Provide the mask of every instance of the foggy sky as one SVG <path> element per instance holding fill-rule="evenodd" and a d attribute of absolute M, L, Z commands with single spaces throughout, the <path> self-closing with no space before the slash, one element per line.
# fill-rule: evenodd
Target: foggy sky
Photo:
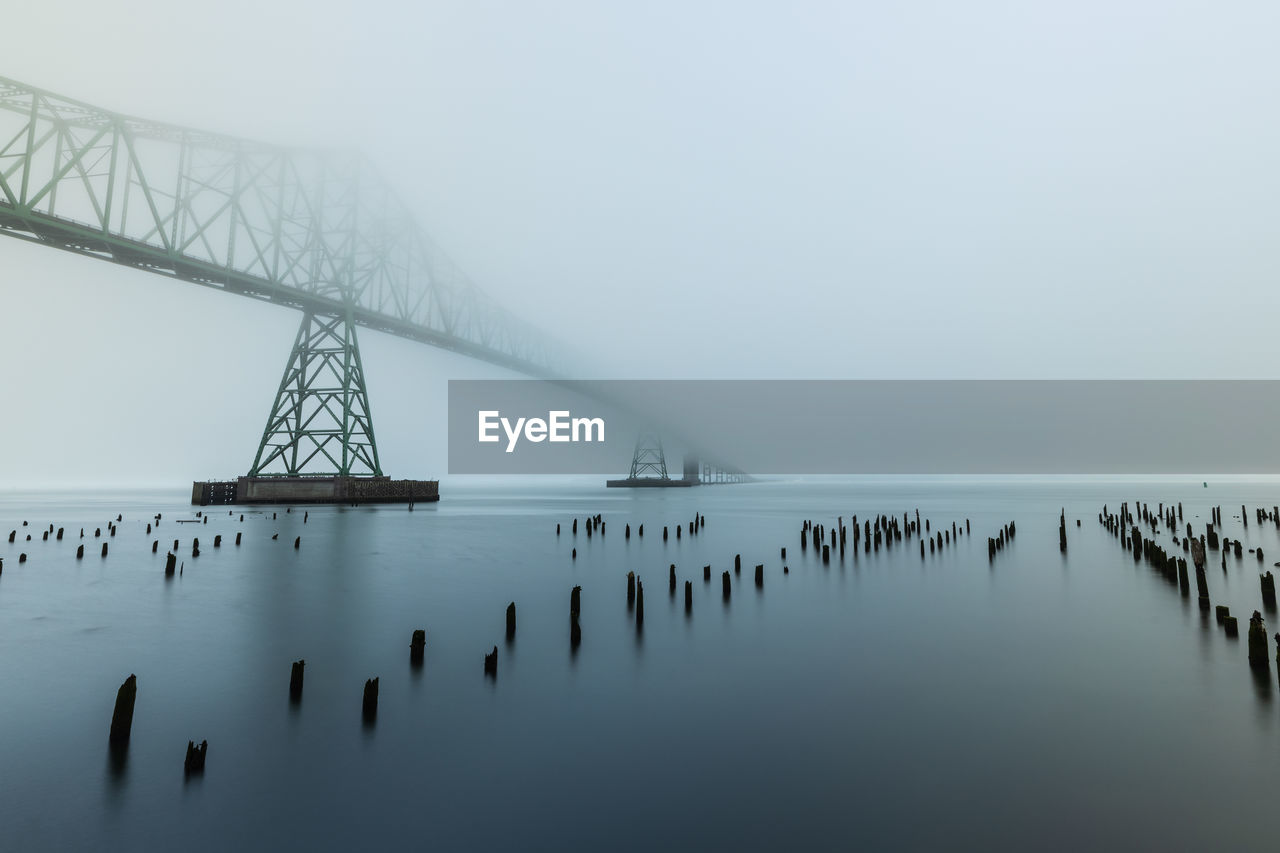
<path fill-rule="evenodd" d="M 875 3 L 265 2 L 145 3 L 46 2 L 9 5 L 0 74 L 117 111 L 287 144 L 359 148 L 375 162 L 440 246 L 488 293 L 582 354 L 581 375 L 596 378 L 1277 378 L 1271 323 L 1278 307 L 1275 199 L 1280 198 L 1280 120 L 1272 104 L 1280 73 L 1273 46 L 1280 8 L 1267 2 Z M 85 482 L 175 483 L 244 473 L 253 457 L 299 317 L 287 310 L 0 237 L 0 357 L 4 373 L 0 488 Z M 429 348 L 363 330 L 361 341 L 383 467 L 395 477 L 437 477 L 445 471 L 445 380 L 505 374 Z"/>

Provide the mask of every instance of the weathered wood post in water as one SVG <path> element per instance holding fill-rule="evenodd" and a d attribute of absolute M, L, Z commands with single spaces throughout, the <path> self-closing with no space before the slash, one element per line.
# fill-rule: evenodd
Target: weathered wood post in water
<path fill-rule="evenodd" d="M 677 580 L 675 570 L 675 564 L 671 563 L 669 569 L 669 591 L 670 597 L 674 598 L 676 592 Z"/>
<path fill-rule="evenodd" d="M 171 551 L 166 555 L 165 576 L 173 576 L 176 570 L 176 556 Z"/>
<path fill-rule="evenodd" d="M 574 586 L 571 591 L 570 614 L 570 622 L 571 626 L 570 630 L 571 650 L 576 650 L 581 641 L 581 631 L 579 622 L 580 610 L 580 600 L 581 586 Z"/>
<path fill-rule="evenodd" d="M 486 654 L 484 658 L 484 672 L 486 676 L 496 678 L 497 666 L 497 646 L 495 645 L 490 653 Z"/>
<path fill-rule="evenodd" d="M 1248 658 L 1251 666 L 1260 669 L 1270 669 L 1267 639 L 1265 632 L 1265 623 L 1260 612 L 1255 610 L 1250 619 L 1248 635 Z"/>
<path fill-rule="evenodd" d="M 1260 575 L 1260 582 L 1262 599 L 1265 607 L 1271 610 L 1276 610 L 1276 601 L 1275 580 L 1272 572 L 1268 571 L 1264 575 Z"/>
<path fill-rule="evenodd" d="M 104 558 L 108 556 L 108 543 L 104 541 L 102 544 L 101 555 Z"/>
<path fill-rule="evenodd" d="M 644 611 L 643 588 L 642 582 L 637 581 L 635 615 L 637 632 L 642 628 L 644 620 Z"/>
<path fill-rule="evenodd" d="M 762 588 L 763 584 L 763 564 L 757 564 L 755 567 L 755 575 L 754 580 L 756 588 Z"/>
<path fill-rule="evenodd" d="M 130 738 L 136 693 L 136 676 L 132 673 L 120 687 L 118 691 L 112 718 L 109 736 L 109 743 L 118 746 L 126 744 Z"/>
<path fill-rule="evenodd" d="M 363 720 L 367 723 L 371 723 L 376 719 L 378 702 L 379 678 L 375 677 L 366 681 L 364 686 L 362 704 L 362 714 Z"/>
<path fill-rule="evenodd" d="M 635 576 L 633 571 L 629 571 L 627 575 L 627 598 L 628 610 L 634 607 L 636 595 L 636 585 Z"/>
<path fill-rule="evenodd" d="M 1067 545 L 1065 519 L 1065 508 L 1063 508 L 1060 517 L 1059 533 L 1060 547 L 1060 552 L 1065 554 L 1067 550 Z"/>
<path fill-rule="evenodd" d="M 422 665 L 424 659 L 425 645 L 425 629 L 416 629 L 412 632 L 411 639 L 411 653 L 410 657 L 411 665 L 418 666 Z"/>
<path fill-rule="evenodd" d="M 510 602 L 506 610 L 506 637 L 509 642 L 514 638 L 516 631 L 516 608 L 514 602 Z"/>
<path fill-rule="evenodd" d="M 730 574 L 727 570 L 722 573 L 722 595 L 725 602 L 729 601 L 731 593 L 731 579 Z"/>
<path fill-rule="evenodd" d="M 205 767 L 205 760 L 207 752 L 207 740 L 203 740 L 198 747 L 193 741 L 189 741 L 188 743 L 184 765 L 184 773 L 188 776 L 192 774 L 203 774 Z"/>
<path fill-rule="evenodd" d="M 77 548 L 76 559 L 82 559 L 84 555 L 84 548 L 83 544 L 79 544 Z"/>
<path fill-rule="evenodd" d="M 301 659 L 292 663 L 289 687 L 289 693 L 290 701 L 295 704 L 300 702 L 302 695 L 304 679 L 305 660 Z"/>
<path fill-rule="evenodd" d="M 692 603 L 692 585 L 691 581 L 686 580 L 684 588 L 684 609 L 686 614 L 691 613 Z"/>

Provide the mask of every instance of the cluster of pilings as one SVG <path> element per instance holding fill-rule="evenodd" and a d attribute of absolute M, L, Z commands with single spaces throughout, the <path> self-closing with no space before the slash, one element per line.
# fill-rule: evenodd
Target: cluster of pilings
<path fill-rule="evenodd" d="M 1222 510 L 1220 506 L 1212 507 L 1203 531 L 1197 536 L 1192 523 L 1186 522 L 1183 532 L 1178 529 L 1184 518 L 1181 503 L 1166 508 L 1160 503 L 1154 513 L 1147 503 L 1136 502 L 1133 510 L 1125 501 L 1114 514 L 1104 505 L 1098 520 L 1118 541 L 1122 548 L 1132 553 L 1135 563 L 1145 561 L 1172 585 L 1176 585 L 1184 598 L 1190 596 L 1190 577 L 1187 557 L 1171 553 L 1154 538 L 1165 526 L 1173 546 L 1189 556 L 1195 579 L 1198 609 L 1204 615 L 1213 610 L 1216 622 L 1228 638 L 1237 638 L 1239 634 L 1238 621 L 1226 605 L 1212 605 L 1207 580 L 1208 553 L 1221 550 L 1221 569 L 1226 570 L 1226 558 L 1229 552 L 1238 560 L 1243 558 L 1244 547 L 1241 540 L 1222 536 Z M 1248 638 L 1248 661 L 1255 671 L 1270 670 L 1264 617 L 1256 609 L 1250 619 Z M 1260 575 L 1260 592 L 1264 610 L 1274 613 L 1276 609 L 1275 578 L 1269 571 Z M 1280 508 L 1255 508 L 1254 521 L 1259 524 L 1270 522 L 1280 528 Z M 1249 510 L 1242 504 L 1240 517 L 1243 527 L 1247 530 Z M 1248 549 L 1260 562 L 1264 559 L 1262 547 Z M 1280 663 L 1280 632 L 1274 636 L 1277 646 L 1276 659 Z M 1151 538 L 1144 536 L 1143 525 L 1152 533 Z"/>
<path fill-rule="evenodd" d="M 993 562 L 997 553 L 1003 550 L 1006 544 L 1012 541 L 1016 534 L 1016 523 L 1012 520 L 1004 525 L 995 537 L 988 537 L 988 557 L 989 563 Z"/>
<path fill-rule="evenodd" d="M 840 561 L 844 561 L 847 545 L 856 561 L 860 542 L 863 553 L 879 552 L 882 546 L 888 549 L 917 537 L 922 560 L 927 552 L 934 553 L 957 542 L 961 535 L 968 535 L 971 523 L 966 519 L 962 528 L 956 521 L 934 530 L 929 519 L 923 520 L 923 530 L 919 510 L 915 509 L 914 515 L 905 511 L 900 519 L 895 515 L 879 514 L 861 521 L 855 513 L 846 527 L 843 516 L 838 516 L 834 526 L 829 528 L 822 523 L 809 519 L 802 522 L 800 542 L 802 552 L 807 552 L 810 542 L 825 564 L 829 564 L 834 548 Z"/>
<path fill-rule="evenodd" d="M 51 524 L 41 530 L 41 540 L 47 542 L 52 537 L 57 543 L 64 540 L 65 528 Z M 173 577 L 175 556 L 180 548 L 180 539 L 174 538 L 171 552 L 167 552 L 164 571 L 165 577 Z M 108 538 L 116 537 L 118 526 L 123 520 L 122 514 L 118 514 L 114 520 L 108 519 L 105 525 Z M 202 512 L 196 512 L 196 518 L 176 520 L 178 524 L 208 524 L 209 516 Z M 159 528 L 163 514 L 157 513 L 146 524 L 146 535 L 151 536 L 154 530 Z M 191 559 L 201 557 L 200 539 L 194 536 L 191 542 Z M 75 560 L 83 560 L 85 555 L 85 545 L 81 541 L 76 548 Z M 103 559 L 109 556 L 109 544 L 105 540 L 101 543 L 100 554 Z M 18 529 L 10 531 L 8 539 L 10 544 L 15 544 L 19 536 Z M 213 536 L 213 548 L 220 548 L 222 544 L 222 533 Z M 103 539 L 103 526 L 93 529 L 92 538 Z M 154 554 L 158 554 L 159 539 L 153 539 L 150 550 Z M 236 531 L 235 545 L 239 547 L 242 543 L 242 531 Z M 22 564 L 28 561 L 28 553 L 19 553 L 18 562 Z M 78 539 L 84 540 L 86 536 L 85 528 L 80 528 Z M 294 542 L 294 549 L 300 549 L 301 539 L 299 535 Z M 304 524 L 308 522 L 309 512 L 304 512 Z M 29 521 L 22 521 L 22 528 L 29 528 Z M 32 541 L 32 534 L 25 534 L 25 541 Z M 244 523 L 244 514 L 239 514 L 239 522 Z M 182 575 L 182 567 L 178 566 L 176 574 Z M 276 519 L 276 513 L 272 512 L 272 519 Z M 270 538 L 277 539 L 278 533 Z"/>

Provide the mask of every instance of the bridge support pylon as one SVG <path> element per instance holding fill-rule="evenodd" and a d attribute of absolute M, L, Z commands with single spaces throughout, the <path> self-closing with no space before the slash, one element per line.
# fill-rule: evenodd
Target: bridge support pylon
<path fill-rule="evenodd" d="M 349 312 L 322 314 L 305 311 L 253 464 L 248 477 L 325 475 L 342 477 L 363 476 L 382 477 L 355 325 Z"/>
<path fill-rule="evenodd" d="M 652 429 L 644 429 L 638 435 L 634 450 L 630 473 L 626 479 L 606 481 L 606 487 L 686 487 L 700 484 L 698 478 L 671 479 L 668 474 L 661 438 L 657 431 Z"/>

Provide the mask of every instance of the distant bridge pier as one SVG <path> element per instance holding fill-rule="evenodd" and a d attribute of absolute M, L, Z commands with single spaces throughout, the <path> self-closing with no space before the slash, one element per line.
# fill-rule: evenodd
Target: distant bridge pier
<path fill-rule="evenodd" d="M 624 479 L 606 481 L 606 487 L 635 488 L 652 488 L 689 487 L 701 485 L 738 483 L 749 482 L 751 478 L 743 472 L 727 468 L 708 462 L 701 462 L 697 453 L 690 451 L 685 454 L 683 461 L 683 476 L 679 479 L 669 478 L 661 437 L 655 429 L 645 429 L 638 434 L 629 476 Z"/>
<path fill-rule="evenodd" d="M 659 433 L 650 427 L 639 431 L 633 453 L 633 458 L 629 476 L 624 479 L 606 481 L 606 487 L 637 488 L 651 488 L 688 487 L 698 485 L 695 462 L 695 476 L 689 479 L 687 461 L 685 468 L 686 478 L 678 479 L 671 479 L 668 474 L 664 451 Z"/>

